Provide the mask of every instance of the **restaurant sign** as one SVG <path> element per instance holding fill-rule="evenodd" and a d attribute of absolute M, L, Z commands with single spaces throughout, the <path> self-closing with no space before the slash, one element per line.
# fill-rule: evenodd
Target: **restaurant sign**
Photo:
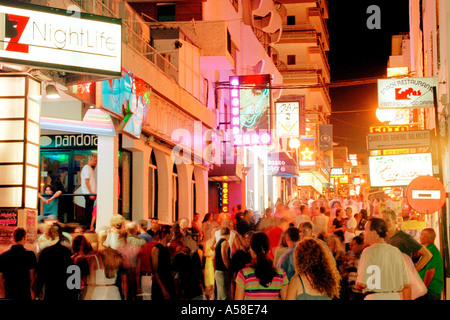
<path fill-rule="evenodd" d="M 371 187 L 406 186 L 415 178 L 422 175 L 433 175 L 432 162 L 431 153 L 419 153 L 415 154 L 408 154 L 385 156 L 369 156 L 369 166 Z"/>

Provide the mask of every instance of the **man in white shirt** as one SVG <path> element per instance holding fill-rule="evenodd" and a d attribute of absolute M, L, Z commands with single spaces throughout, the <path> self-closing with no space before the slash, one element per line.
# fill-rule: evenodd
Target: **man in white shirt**
<path fill-rule="evenodd" d="M 325 215 L 325 207 L 320 207 L 320 213 L 319 215 L 312 218 L 312 220 L 314 227 L 315 232 L 317 237 L 321 234 L 325 235 L 324 236 L 328 235 L 329 231 L 328 232 L 329 226 L 329 217 Z"/>
<path fill-rule="evenodd" d="M 296 218 L 294 223 L 297 228 L 299 227 L 301 223 L 306 222 L 310 222 L 311 220 L 311 219 L 308 212 L 308 207 L 306 204 L 302 204 L 300 207 L 300 213 Z"/>
<path fill-rule="evenodd" d="M 354 216 L 353 212 L 353 208 L 349 206 L 347 206 L 345 210 L 347 217 L 346 227 L 344 235 L 344 240 L 346 251 L 350 251 L 349 245 L 355 236 L 355 230 L 357 226 L 357 222 Z"/>
<path fill-rule="evenodd" d="M 411 300 L 411 294 L 410 281 L 405 261 L 402 254 L 399 249 L 385 242 L 387 231 L 387 226 L 386 222 L 379 218 L 372 218 L 365 224 L 365 233 L 364 242 L 369 246 L 362 252 L 358 267 L 356 283 L 356 288 L 362 290 L 367 294 L 364 300 L 400 300 L 402 292 L 404 300 Z"/>
<path fill-rule="evenodd" d="M 93 207 L 96 199 L 96 195 L 91 195 L 97 193 L 96 180 L 94 170 L 97 163 L 97 156 L 93 154 L 89 155 L 87 164 L 82 167 L 81 174 L 81 192 L 84 194 L 90 194 L 89 196 L 85 196 L 85 207 L 83 217 L 83 224 L 88 231 L 91 225 Z"/>

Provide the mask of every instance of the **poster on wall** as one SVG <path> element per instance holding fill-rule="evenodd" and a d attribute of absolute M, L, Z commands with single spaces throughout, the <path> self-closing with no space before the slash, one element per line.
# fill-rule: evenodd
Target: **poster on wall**
<path fill-rule="evenodd" d="M 0 244 L 8 244 L 12 243 L 12 233 L 14 228 L 18 226 L 18 208 L 0 208 Z"/>
<path fill-rule="evenodd" d="M 422 175 L 433 175 L 431 153 L 419 153 L 417 154 L 407 154 L 383 156 L 373 156 L 369 157 L 369 166 L 371 187 L 406 186 L 415 178 Z"/>

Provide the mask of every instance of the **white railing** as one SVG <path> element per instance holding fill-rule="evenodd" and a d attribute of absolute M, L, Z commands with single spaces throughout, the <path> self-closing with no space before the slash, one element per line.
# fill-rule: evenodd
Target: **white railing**
<path fill-rule="evenodd" d="M 83 10 L 89 13 L 115 18 L 122 18 L 122 42 L 130 47 L 136 52 L 158 67 L 163 72 L 178 83 L 178 69 L 163 55 L 157 52 L 149 43 L 149 39 L 147 39 L 143 30 L 147 27 L 144 20 L 131 9 L 126 2 L 115 0 L 71 0 L 74 2 Z M 121 4 L 125 6 L 125 10 L 121 14 Z"/>

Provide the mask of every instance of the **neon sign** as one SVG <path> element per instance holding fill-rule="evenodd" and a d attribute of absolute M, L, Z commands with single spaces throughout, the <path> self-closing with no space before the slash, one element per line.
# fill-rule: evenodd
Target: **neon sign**
<path fill-rule="evenodd" d="M 254 75 L 250 76 L 234 76 L 230 77 L 231 124 L 231 129 L 234 141 L 234 145 L 267 145 L 271 144 L 272 139 L 270 131 L 270 118 L 271 92 L 269 87 L 270 81 L 270 75 Z"/>
<path fill-rule="evenodd" d="M 229 213 L 229 209 L 228 196 L 229 195 L 228 182 L 223 182 L 219 189 L 219 205 L 221 212 L 228 213 Z"/>

